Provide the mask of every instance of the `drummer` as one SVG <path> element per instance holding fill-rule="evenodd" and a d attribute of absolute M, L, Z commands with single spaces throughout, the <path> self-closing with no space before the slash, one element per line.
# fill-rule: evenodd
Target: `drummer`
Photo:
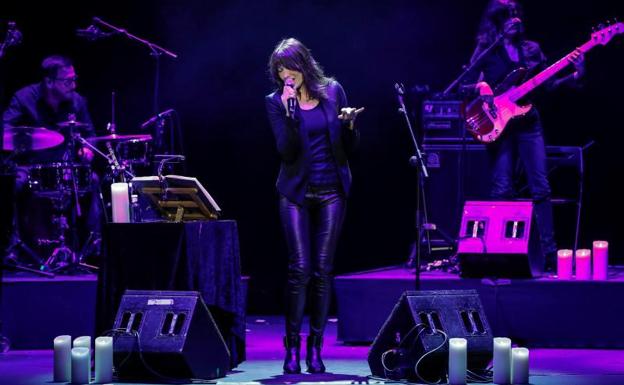
<path fill-rule="evenodd" d="M 55 55 L 44 59 L 41 66 L 43 78 L 41 82 L 24 87 L 15 93 L 3 115 L 4 129 L 22 126 L 42 127 L 61 132 L 65 137 L 64 145 L 40 151 L 14 155 L 14 161 L 26 164 L 70 161 L 73 155 L 68 151 L 69 137 L 69 129 L 62 129 L 57 126 L 58 123 L 73 120 L 86 124 L 75 128 L 76 133 L 80 133 L 83 137 L 89 137 L 94 135 L 93 125 L 87 108 L 86 99 L 76 92 L 77 76 L 71 60 L 65 56 Z M 89 162 L 93 157 L 93 152 L 87 148 L 79 148 L 76 155 L 80 160 Z"/>
<path fill-rule="evenodd" d="M 86 138 L 95 134 L 85 98 L 76 92 L 77 75 L 72 62 L 69 58 L 57 54 L 44 59 L 41 64 L 42 78 L 40 82 L 26 86 L 15 93 L 3 115 L 3 129 L 26 126 L 33 127 L 41 127 L 61 133 L 65 139 L 63 143 L 52 148 L 12 154 L 11 159 L 17 165 L 16 186 L 17 204 L 16 211 L 20 212 L 19 219 L 23 218 L 24 204 L 28 205 L 30 199 L 25 192 L 30 167 L 35 164 L 46 164 L 64 162 L 88 164 L 92 161 L 94 154 L 90 149 L 77 144 L 75 148 L 70 148 L 70 129 L 66 124 L 59 126 L 62 122 L 73 121 L 80 122 L 71 128 L 72 132 Z M 93 172 L 89 201 L 82 203 L 89 206 L 86 221 L 87 230 L 99 234 L 100 230 L 101 211 L 98 196 L 99 183 L 97 175 Z M 23 223 L 17 227 L 23 228 Z"/>

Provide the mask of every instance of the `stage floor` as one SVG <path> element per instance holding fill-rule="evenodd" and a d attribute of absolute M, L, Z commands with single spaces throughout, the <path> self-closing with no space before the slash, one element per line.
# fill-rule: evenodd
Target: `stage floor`
<path fill-rule="evenodd" d="M 283 349 L 281 343 L 283 332 L 283 322 L 280 316 L 261 317 L 249 316 L 247 326 L 247 360 L 225 377 L 211 382 L 221 384 L 290 384 L 301 383 L 351 384 L 364 383 L 376 384 L 391 383 L 367 378 L 370 373 L 366 360 L 368 346 L 348 346 L 336 341 L 337 324 L 335 320 L 328 324 L 324 350 L 324 357 L 329 373 L 321 375 L 282 375 Z M 624 350 L 532 349 L 530 353 L 531 385 L 615 385 L 624 383 Z M 0 355 L 0 384 L 23 385 L 45 384 L 52 382 L 52 350 L 16 350 Z"/>

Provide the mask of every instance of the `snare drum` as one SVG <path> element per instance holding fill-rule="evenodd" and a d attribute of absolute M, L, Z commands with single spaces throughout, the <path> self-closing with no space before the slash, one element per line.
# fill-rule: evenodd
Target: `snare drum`
<path fill-rule="evenodd" d="M 31 189 L 35 194 L 43 196 L 53 196 L 73 191 L 74 187 L 74 180 L 79 193 L 84 193 L 90 190 L 92 171 L 88 165 L 84 165 L 68 163 L 51 163 L 49 164 L 41 164 L 33 165 L 29 174 L 29 185 Z"/>
<path fill-rule="evenodd" d="M 127 165 L 150 165 L 151 149 L 151 141 L 135 139 L 118 143 L 116 147 L 116 152 L 120 159 L 120 163 Z"/>

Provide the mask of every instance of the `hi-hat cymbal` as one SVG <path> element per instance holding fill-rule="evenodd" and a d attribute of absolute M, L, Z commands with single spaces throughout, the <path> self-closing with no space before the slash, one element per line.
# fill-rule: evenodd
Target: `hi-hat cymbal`
<path fill-rule="evenodd" d="M 4 142 L 3 146 L 3 150 L 10 151 L 30 151 L 46 149 L 57 146 L 64 142 L 64 136 L 57 132 L 41 127 L 37 127 L 19 126 L 21 127 L 6 128 L 4 129 L 3 138 Z"/>
<path fill-rule="evenodd" d="M 131 134 L 127 135 L 117 134 L 111 134 L 106 136 L 94 137 L 86 138 L 86 140 L 92 143 L 107 142 L 114 142 L 135 141 L 148 141 L 152 140 L 152 136 L 148 134 Z"/>
<path fill-rule="evenodd" d="M 56 124 L 58 127 L 63 128 L 67 128 L 71 127 L 76 128 L 85 128 L 90 126 L 86 123 L 73 120 L 69 120 L 69 121 L 60 122 Z"/>

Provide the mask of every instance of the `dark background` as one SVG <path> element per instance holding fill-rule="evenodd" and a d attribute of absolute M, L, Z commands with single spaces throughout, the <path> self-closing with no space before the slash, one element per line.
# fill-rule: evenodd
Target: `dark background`
<path fill-rule="evenodd" d="M 0 19 L 16 21 L 25 38 L 21 46 L 10 49 L 2 62 L 0 101 L 3 108 L 14 90 L 38 80 L 38 68 L 43 57 L 57 53 L 70 55 L 80 76 L 79 91 L 88 98 L 92 115 L 101 136 L 110 117 L 110 92 L 117 92 L 118 131 L 136 133 L 140 123 L 152 115 L 154 59 L 147 48 L 120 36 L 105 41 L 89 42 L 75 38 L 74 29 L 87 27 L 94 15 L 179 54 L 179 59 L 161 58 L 161 87 L 160 110 L 173 107 L 180 113 L 189 175 L 198 177 L 224 210 L 224 218 L 238 220 L 243 271 L 251 276 L 250 313 L 275 312 L 281 308 L 286 259 L 277 213 L 277 203 L 274 184 L 279 164 L 264 109 L 264 96 L 273 90 L 265 69 L 269 54 L 281 38 L 295 36 L 308 46 L 329 75 L 335 76 L 346 89 L 351 105 L 367 107 L 358 123 L 362 131 L 361 147 L 351 162 L 354 178 L 353 192 L 336 263 L 336 274 L 405 262 L 414 233 L 415 175 L 407 162 L 412 150 L 405 126 L 398 113 L 393 84 L 400 80 L 408 86 L 427 85 L 437 92 L 445 88 L 459 73 L 474 48 L 474 36 L 486 1 L 294 1 L 190 1 L 80 2 L 14 2 L 4 4 Z M 596 144 L 586 152 L 586 192 L 580 246 L 590 247 L 592 239 L 609 239 L 613 262 L 620 260 L 624 252 L 620 182 L 623 166 L 621 145 L 624 104 L 624 39 L 618 37 L 608 46 L 595 49 L 587 55 L 587 86 L 579 91 L 559 90 L 543 99 L 540 106 L 549 145 L 583 145 L 593 140 Z M 624 6 L 606 0 L 578 3 L 558 0 L 524 2 L 528 37 L 539 41 L 552 62 L 587 40 L 592 27 L 606 19 L 624 15 Z M 558 234 L 560 247 L 572 247 L 569 234 Z"/>

